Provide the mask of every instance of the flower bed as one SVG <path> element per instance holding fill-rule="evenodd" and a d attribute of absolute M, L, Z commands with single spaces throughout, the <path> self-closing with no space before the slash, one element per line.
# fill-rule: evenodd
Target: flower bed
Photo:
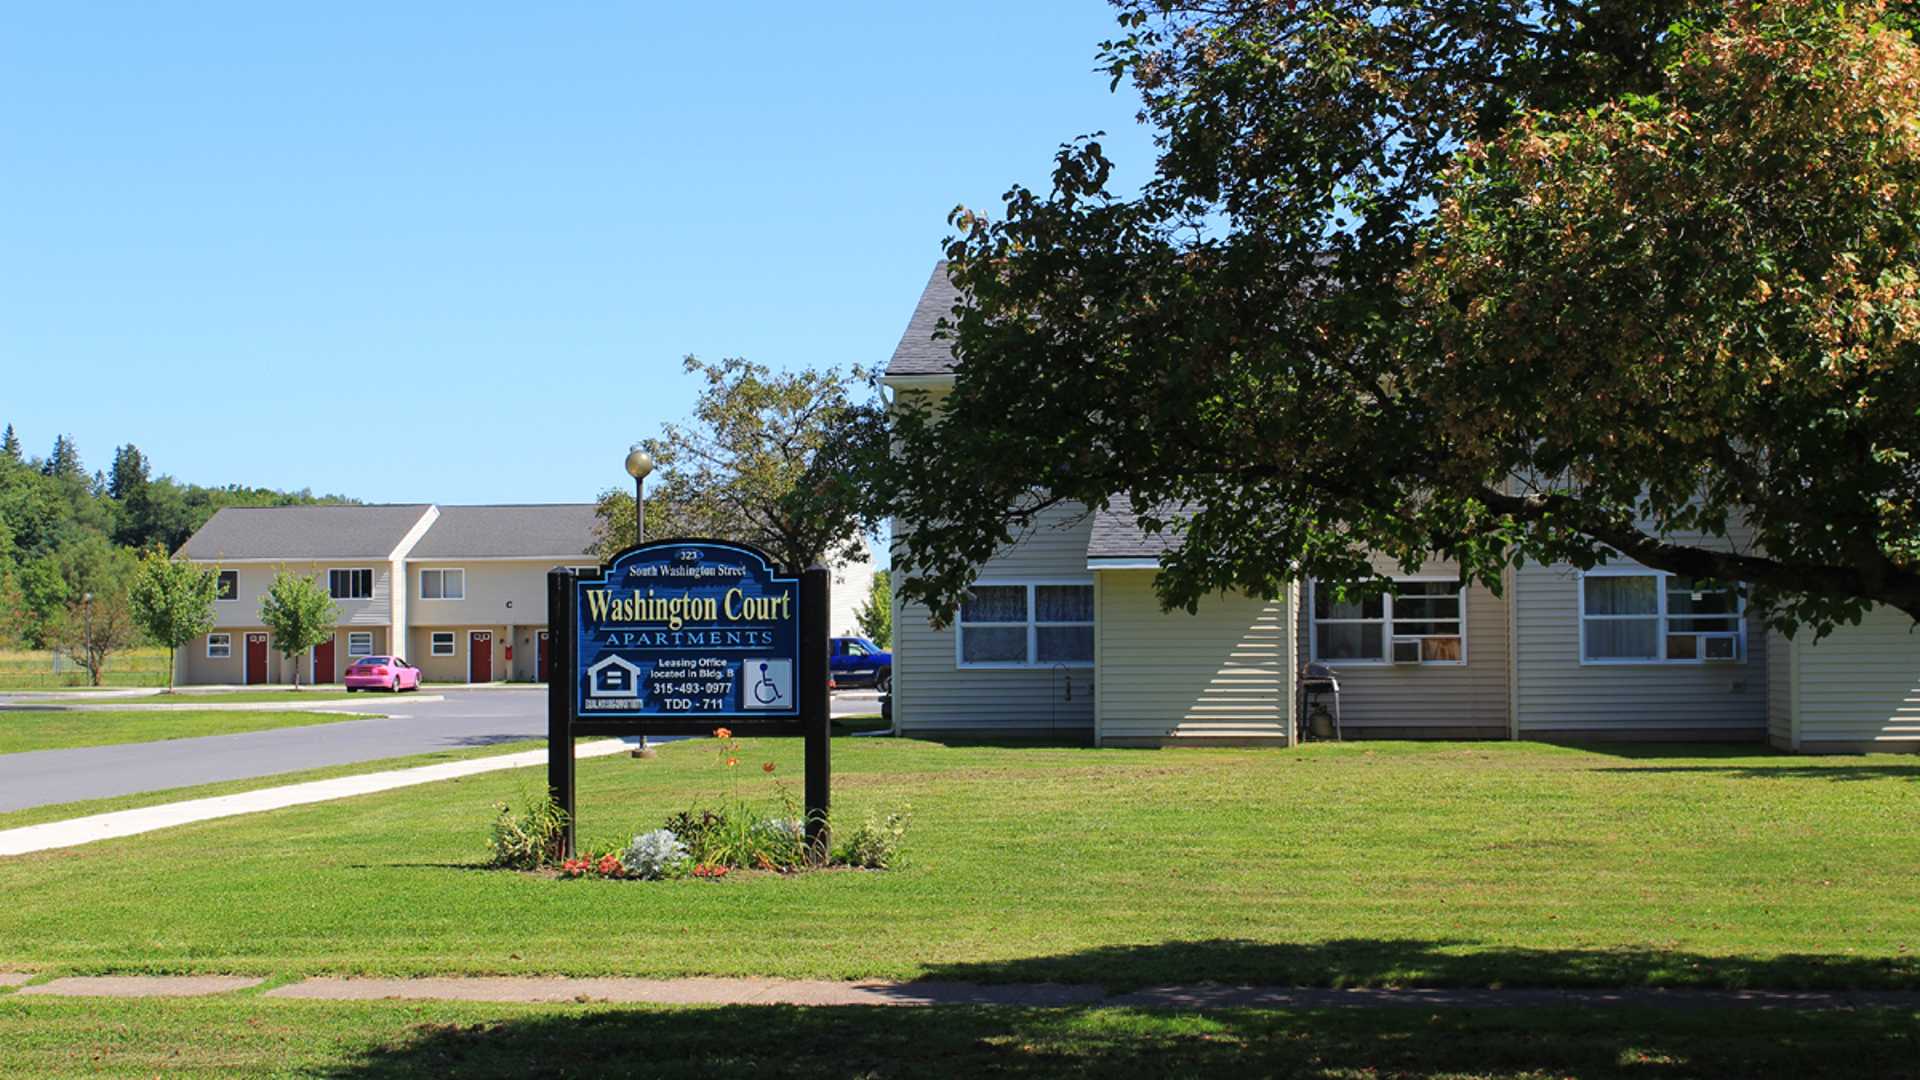
<path fill-rule="evenodd" d="M 742 746 L 727 728 L 715 729 L 719 762 L 729 778 L 729 790 L 717 807 L 692 809 L 671 815 L 659 828 L 637 834 L 623 847 L 562 857 L 566 813 L 544 796 L 527 800 L 523 812 L 500 803 L 489 841 L 494 867 L 550 873 L 556 877 L 654 881 L 679 879 L 722 880 L 735 870 L 788 874 L 827 868 L 888 869 L 898 865 L 901 846 L 910 818 L 910 807 L 872 815 L 830 844 L 809 841 L 807 827 L 790 791 L 776 780 L 774 798 L 757 802 L 740 796 L 739 769 Z M 763 776 L 774 777 L 776 764 L 767 761 L 760 766 Z"/>

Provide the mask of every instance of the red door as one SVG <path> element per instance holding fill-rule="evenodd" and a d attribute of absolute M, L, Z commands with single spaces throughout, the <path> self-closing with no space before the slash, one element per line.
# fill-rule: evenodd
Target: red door
<path fill-rule="evenodd" d="M 537 681 L 546 682 L 549 678 L 549 631 L 540 631 L 537 635 Z"/>
<path fill-rule="evenodd" d="M 493 637 L 490 631 L 470 631 L 469 652 L 469 681 L 475 683 L 491 682 L 493 678 Z"/>
<path fill-rule="evenodd" d="M 254 633 L 250 632 L 245 635 L 245 667 L 244 682 L 249 685 L 266 683 L 267 675 L 267 655 L 268 635 L 264 633 Z"/>
<path fill-rule="evenodd" d="M 311 680 L 315 685 L 335 682 L 334 665 L 335 641 L 330 638 L 324 642 L 314 647 Z"/>

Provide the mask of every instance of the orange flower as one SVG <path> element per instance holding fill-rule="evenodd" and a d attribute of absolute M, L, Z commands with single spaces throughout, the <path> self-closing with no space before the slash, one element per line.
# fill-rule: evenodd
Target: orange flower
<path fill-rule="evenodd" d="M 776 767 L 774 762 L 767 762 L 763 764 L 763 772 L 768 773 L 773 773 Z"/>
<path fill-rule="evenodd" d="M 725 727 L 721 727 L 714 730 L 713 734 L 715 738 L 724 740 L 732 737 L 732 733 L 730 729 Z"/>
<path fill-rule="evenodd" d="M 731 768 L 738 764 L 738 759 L 734 757 L 729 757 L 726 762 L 727 766 Z"/>

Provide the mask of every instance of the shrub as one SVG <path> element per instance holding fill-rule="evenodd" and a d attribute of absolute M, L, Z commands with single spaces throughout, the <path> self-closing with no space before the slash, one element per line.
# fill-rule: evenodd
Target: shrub
<path fill-rule="evenodd" d="M 523 796 L 522 802 L 526 809 L 516 814 L 506 802 L 496 803 L 497 815 L 487 842 L 492 854 L 491 866 L 530 870 L 557 863 L 561 860 L 567 817 L 566 812 L 547 795 Z"/>
<path fill-rule="evenodd" d="M 851 867 L 870 869 L 887 869 L 898 865 L 900 848 L 911 817 L 910 806 L 877 817 L 871 810 L 861 825 L 840 839 L 833 860 Z"/>
<path fill-rule="evenodd" d="M 632 842 L 621 855 L 619 861 L 628 876 L 646 880 L 653 880 L 682 876 L 691 862 L 688 847 L 671 830 L 662 828 L 633 838 Z"/>

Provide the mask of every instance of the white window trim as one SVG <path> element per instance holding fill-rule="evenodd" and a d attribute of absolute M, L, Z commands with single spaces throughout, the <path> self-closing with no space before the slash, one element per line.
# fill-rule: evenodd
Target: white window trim
<path fill-rule="evenodd" d="M 421 569 L 419 577 L 419 600 L 464 600 L 464 568 L 454 567 L 431 567 Z M 428 597 L 425 590 L 426 576 L 431 573 L 440 575 L 441 583 L 441 595 L 436 597 Z M 458 575 L 460 587 L 458 596 L 446 596 L 446 581 L 449 574 Z"/>
<path fill-rule="evenodd" d="M 1329 625 L 1382 624 L 1383 657 L 1373 659 L 1345 658 L 1323 661 L 1343 667 L 1465 667 L 1470 660 L 1470 644 L 1468 630 L 1468 588 L 1462 586 L 1459 591 L 1459 635 L 1398 635 L 1394 633 L 1393 597 L 1391 593 L 1382 594 L 1382 615 L 1380 619 L 1319 619 L 1317 615 L 1317 591 L 1320 585 L 1319 580 L 1309 580 L 1306 602 L 1308 619 L 1309 657 L 1316 662 L 1322 662 L 1318 649 L 1318 626 L 1324 622 Z M 1417 663 L 1392 663 L 1392 641 L 1397 637 L 1459 637 L 1461 644 L 1459 660 L 1421 660 Z M 1394 576 L 1391 580 L 1401 583 L 1440 582 L 1458 583 L 1458 577 L 1450 575 L 1418 575 L 1414 576 Z"/>
<path fill-rule="evenodd" d="M 216 592 L 215 603 L 221 603 L 236 602 L 240 599 L 239 594 L 238 570 L 216 570 Z M 221 597 L 218 593 L 218 579 L 227 574 L 234 574 L 234 587 L 232 596 Z"/>
<path fill-rule="evenodd" d="M 372 567 L 363 566 L 359 567 L 327 567 L 328 582 L 327 591 L 330 599 L 337 600 L 372 600 L 377 592 L 377 577 Z M 349 597 L 333 596 L 332 591 L 332 575 L 337 572 L 352 573 L 364 573 L 368 574 L 369 586 L 368 594 L 364 597 Z"/>
<path fill-rule="evenodd" d="M 1668 658 L 1667 641 L 1669 635 L 1668 580 L 1676 574 L 1630 564 L 1602 566 L 1575 574 L 1578 617 L 1578 658 L 1581 666 L 1693 666 L 1746 664 L 1749 660 L 1745 595 L 1736 595 L 1737 607 L 1733 616 L 1714 616 L 1682 615 L 1681 618 L 1731 618 L 1736 644 L 1736 656 L 1731 660 L 1711 660 L 1703 658 Z M 1657 614 L 1625 615 L 1587 615 L 1584 582 L 1587 577 L 1652 577 L 1656 579 Z M 1617 621 L 1656 619 L 1656 640 L 1659 656 L 1654 658 L 1589 658 L 1587 644 L 1588 618 Z"/>
<path fill-rule="evenodd" d="M 1051 670 L 1061 666 L 1071 669 L 1092 669 L 1095 665 L 1094 660 L 1076 661 L 1038 661 L 1037 630 L 1040 626 L 1057 627 L 1097 626 L 1097 620 L 1038 623 L 1035 588 L 1045 586 L 1074 586 L 1092 588 L 1094 584 L 1092 577 L 1066 577 L 1061 578 L 1007 578 L 981 579 L 972 584 L 977 587 L 1004 586 L 1025 586 L 1027 590 L 1027 617 L 1024 623 L 1002 622 L 967 623 L 963 625 L 982 628 L 1007 628 L 1024 626 L 1027 632 L 1027 661 L 964 661 L 963 656 L 963 628 L 960 612 L 956 611 L 954 623 L 954 651 L 956 668 L 964 670 Z"/>
<path fill-rule="evenodd" d="M 430 655 L 436 657 L 450 657 L 458 655 L 457 647 L 459 638 L 457 631 L 431 631 L 429 638 Z M 448 640 L 448 646 L 447 651 L 443 652 L 439 649 L 438 638 L 444 634 Z"/>
<path fill-rule="evenodd" d="M 208 633 L 206 644 L 206 655 L 208 659 L 231 659 L 232 653 L 231 632 L 222 633 Z M 213 651 L 215 639 L 222 639 L 226 652 L 217 654 Z"/>
<path fill-rule="evenodd" d="M 347 635 L 347 649 L 346 654 L 349 659 L 375 655 L 373 646 L 374 640 L 372 631 L 349 631 Z M 368 645 L 364 651 L 356 651 L 354 647 L 354 638 L 365 636 Z"/>

